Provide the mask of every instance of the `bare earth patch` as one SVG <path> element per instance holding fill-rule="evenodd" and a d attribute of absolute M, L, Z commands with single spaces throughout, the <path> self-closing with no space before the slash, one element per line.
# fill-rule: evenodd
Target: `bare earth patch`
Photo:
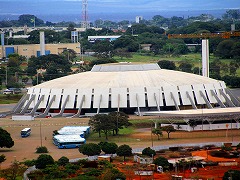
<path fill-rule="evenodd" d="M 64 126 L 69 125 L 87 125 L 88 121 L 88 118 L 37 118 L 33 121 L 14 121 L 9 117 L 5 118 L 0 118 L 0 127 L 1 127 L 9 132 L 15 143 L 15 145 L 10 149 L 6 149 L 4 148 L 0 149 L 0 154 L 4 154 L 7 160 L 1 164 L 1 168 L 7 168 L 15 159 L 18 161 L 23 161 L 27 159 L 35 159 L 40 155 L 35 153 L 37 147 L 42 145 L 47 147 L 51 156 L 56 160 L 63 156 L 65 156 L 71 159 L 80 158 L 85 156 L 79 153 L 78 149 L 58 149 L 52 142 L 52 132 L 59 129 Z M 138 129 L 135 133 L 125 137 L 131 139 L 131 141 L 122 141 L 116 142 L 118 145 L 123 144 L 127 144 L 133 148 L 142 148 L 154 146 L 158 146 L 172 144 L 198 143 L 205 142 L 228 142 L 232 140 L 236 141 L 240 141 L 240 134 L 239 130 L 235 130 L 228 132 L 228 136 L 226 138 L 226 131 L 215 131 L 193 132 L 174 132 L 169 135 L 171 139 L 167 139 L 167 135 L 166 132 L 161 140 L 157 140 L 157 136 L 151 135 L 151 128 L 145 128 L 143 129 Z M 26 127 L 31 127 L 32 131 L 32 135 L 26 138 L 21 138 L 20 131 Z M 40 123 L 41 125 L 41 135 L 40 135 Z M 150 117 L 148 117 L 140 117 L 146 119 Z"/>

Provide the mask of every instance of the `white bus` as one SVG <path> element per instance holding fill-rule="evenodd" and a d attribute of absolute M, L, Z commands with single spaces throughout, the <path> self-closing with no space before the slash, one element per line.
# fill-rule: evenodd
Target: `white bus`
<path fill-rule="evenodd" d="M 31 128 L 23 128 L 25 129 L 21 130 L 21 137 L 26 137 L 30 136 L 31 132 Z"/>
<path fill-rule="evenodd" d="M 79 130 L 66 130 L 68 129 L 63 130 L 65 129 L 61 130 L 63 129 L 57 131 L 59 135 L 76 135 L 74 134 L 78 135 L 83 138 L 85 137 L 85 133 L 83 131 Z"/>
<path fill-rule="evenodd" d="M 65 126 L 59 130 L 64 130 L 67 131 L 65 130 L 70 131 L 82 131 L 86 134 L 89 134 L 90 132 L 90 126 Z"/>
<path fill-rule="evenodd" d="M 55 135 L 53 138 L 53 143 L 61 149 L 73 148 L 77 148 L 81 146 L 81 145 L 86 143 L 86 141 L 83 137 L 82 139 L 79 135 Z"/>

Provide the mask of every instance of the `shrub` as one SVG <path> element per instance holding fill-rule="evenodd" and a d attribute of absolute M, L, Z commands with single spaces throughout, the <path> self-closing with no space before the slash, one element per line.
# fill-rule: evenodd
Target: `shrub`
<path fill-rule="evenodd" d="M 182 148 L 180 147 L 169 147 L 169 150 L 172 151 L 177 151 Z"/>
<path fill-rule="evenodd" d="M 28 167 L 34 166 L 36 162 L 36 160 L 34 159 L 32 160 L 27 160 L 23 162 L 24 165 Z"/>
<path fill-rule="evenodd" d="M 206 146 L 201 147 L 206 150 L 209 149 L 213 149 L 217 147 L 214 145 L 204 145 Z"/>
<path fill-rule="evenodd" d="M 90 168 L 86 171 L 88 172 L 85 172 L 85 175 L 90 176 L 100 176 L 102 173 L 102 171 L 94 168 Z"/>
<path fill-rule="evenodd" d="M 235 147 L 238 149 L 240 149 L 240 143 Z"/>
<path fill-rule="evenodd" d="M 210 151 L 210 155 L 214 157 L 225 157 L 229 156 L 229 153 L 224 151 Z"/>
<path fill-rule="evenodd" d="M 224 144 L 221 148 L 221 150 L 226 151 L 232 151 L 233 150 L 231 146 L 224 146 Z"/>
<path fill-rule="evenodd" d="M 69 159 L 67 157 L 63 156 L 57 161 L 58 165 L 63 166 L 64 166 L 69 163 Z"/>
<path fill-rule="evenodd" d="M 161 157 L 161 156 L 157 158 L 156 158 L 153 163 L 156 165 L 161 166 L 166 169 L 169 168 L 170 164 L 166 158 L 165 157 Z"/>
<path fill-rule="evenodd" d="M 48 149 L 44 146 L 40 146 L 42 147 L 37 147 L 36 149 L 36 153 L 48 153 Z"/>
<path fill-rule="evenodd" d="M 50 155 L 42 154 L 37 158 L 37 159 L 35 164 L 37 169 L 42 169 L 46 168 L 47 164 L 48 165 L 54 164 L 54 160 Z"/>
<path fill-rule="evenodd" d="M 222 179 L 224 180 L 228 180 L 230 176 L 232 180 L 240 179 L 240 171 L 238 170 L 228 170 L 228 171 L 224 173 L 224 175 Z"/>
<path fill-rule="evenodd" d="M 169 154 L 169 158 L 180 158 L 180 156 L 181 158 L 180 153 L 176 152 L 171 153 Z"/>
<path fill-rule="evenodd" d="M 165 149 L 160 150 L 156 151 L 157 154 L 165 153 L 167 150 Z"/>
<path fill-rule="evenodd" d="M 38 180 L 39 178 L 39 180 L 42 179 L 43 179 L 44 175 L 42 171 L 40 170 L 33 170 L 35 171 L 31 171 L 28 175 L 27 173 L 27 177 L 30 179 L 34 179 Z"/>

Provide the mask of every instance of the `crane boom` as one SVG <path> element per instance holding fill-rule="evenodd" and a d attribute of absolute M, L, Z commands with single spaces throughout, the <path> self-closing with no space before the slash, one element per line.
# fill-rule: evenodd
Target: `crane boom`
<path fill-rule="evenodd" d="M 232 31 L 234 32 L 230 32 L 214 33 L 204 33 L 188 34 L 168 34 L 168 38 L 170 39 L 171 38 L 201 38 L 203 39 L 216 38 L 218 37 L 227 39 L 228 38 L 232 37 L 233 36 L 240 36 L 240 32 L 238 32 Z"/>
<path fill-rule="evenodd" d="M 238 31 L 233 31 L 229 32 L 213 33 L 202 33 L 184 34 L 168 34 L 168 38 L 201 38 L 202 40 L 202 75 L 208 77 L 209 77 L 209 44 L 208 39 L 211 38 L 222 38 L 227 39 L 234 36 L 240 36 L 240 32 Z"/>

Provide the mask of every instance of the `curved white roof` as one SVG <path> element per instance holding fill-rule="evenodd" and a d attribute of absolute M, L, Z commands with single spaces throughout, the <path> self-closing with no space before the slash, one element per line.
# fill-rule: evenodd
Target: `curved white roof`
<path fill-rule="evenodd" d="M 63 89 L 69 88 L 71 89 L 94 88 L 116 88 L 129 87 L 127 88 L 134 87 L 149 87 L 172 86 L 178 86 L 198 84 L 208 84 L 219 83 L 219 81 L 217 80 L 193 74 L 177 71 L 162 69 L 156 70 L 144 70 L 136 71 L 138 70 L 124 71 L 120 71 L 112 72 L 114 71 L 106 72 L 108 71 L 87 72 L 75 74 L 63 77 L 46 82 L 45 82 L 34 87 L 34 88 Z M 120 67 L 121 65 L 117 66 Z"/>
<path fill-rule="evenodd" d="M 164 109 L 169 109 L 165 107 L 169 107 L 179 110 L 186 107 L 196 109 L 196 106 L 204 104 L 210 108 L 215 104 L 218 104 L 218 106 L 225 107 L 224 103 L 228 102 L 228 106 L 232 106 L 230 97 L 225 90 L 226 86 L 224 82 L 194 74 L 177 71 L 162 69 L 156 64 L 142 64 L 138 65 L 129 63 L 124 65 L 120 63 L 116 65 L 97 65 L 93 67 L 92 71 L 75 74 L 48 81 L 33 87 L 28 90 L 28 99 L 26 99 L 22 109 L 25 111 L 29 108 L 33 111 L 40 108 L 49 110 L 52 109 L 64 111 L 64 109 L 71 109 L 78 110 L 78 116 L 82 109 L 97 109 L 98 114 L 102 108 L 106 109 L 119 108 L 136 108 L 140 114 L 140 108 L 148 108 L 146 109 L 157 108 L 160 112 L 160 107 Z"/>

